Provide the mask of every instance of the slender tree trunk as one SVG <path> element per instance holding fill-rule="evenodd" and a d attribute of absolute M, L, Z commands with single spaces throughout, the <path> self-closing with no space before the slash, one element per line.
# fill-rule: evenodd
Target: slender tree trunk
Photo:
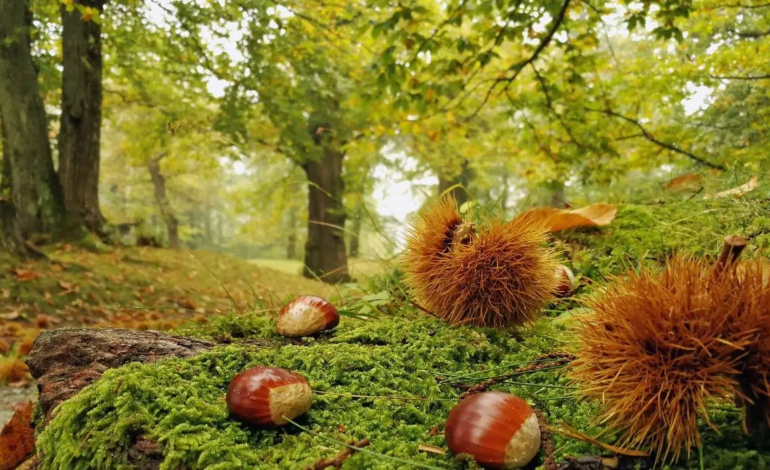
<path fill-rule="evenodd" d="M 288 231 L 286 251 L 286 258 L 292 260 L 297 258 L 297 223 L 298 215 L 297 217 L 298 208 L 293 205 L 287 209 L 287 227 Z"/>
<path fill-rule="evenodd" d="M 305 275 L 310 277 L 314 274 L 329 283 L 346 282 L 350 280 L 348 271 L 343 229 L 345 225 L 345 209 L 343 204 L 344 188 L 342 177 L 342 169 L 344 154 L 333 141 L 321 140 L 313 129 L 313 135 L 321 150 L 321 160 L 307 163 L 304 167 L 309 183 L 308 236 L 305 248 Z"/>
<path fill-rule="evenodd" d="M 559 179 L 555 179 L 549 186 L 551 191 L 551 207 L 563 209 L 568 207 L 565 196 L 565 187 L 564 182 Z"/>
<path fill-rule="evenodd" d="M 352 258 L 358 257 L 360 249 L 360 238 L 362 225 L 361 221 L 363 213 L 363 197 L 361 194 L 356 205 L 351 226 L 350 242 L 349 251 L 349 256 Z"/>
<path fill-rule="evenodd" d="M 65 209 L 72 219 L 84 223 L 87 228 L 93 231 L 99 231 L 104 221 L 99 208 L 98 190 L 100 159 L 100 139 L 102 92 L 102 53 L 100 24 L 87 17 L 77 7 L 67 12 L 67 5 L 61 4 L 61 11 L 63 28 L 62 33 L 63 55 L 61 127 L 59 137 L 59 173 L 63 189 Z M 76 0 L 74 4 L 102 12 L 105 0 Z"/>
<path fill-rule="evenodd" d="M 463 187 L 457 187 L 450 191 L 450 192 L 456 199 L 458 207 L 468 201 L 468 191 L 469 181 L 471 177 L 468 160 L 463 160 L 460 174 L 450 179 L 443 176 L 439 176 L 439 194 L 442 194 L 450 188 L 458 184 Z"/>
<path fill-rule="evenodd" d="M 148 161 L 147 165 L 154 187 L 155 198 L 160 210 L 162 216 L 166 224 L 170 248 L 175 249 L 179 249 L 178 221 L 172 210 L 166 191 L 166 181 L 160 171 L 160 159 L 155 158 Z"/>
<path fill-rule="evenodd" d="M 206 246 L 210 247 L 214 245 L 212 229 L 212 210 L 210 202 L 207 201 L 204 206 L 203 220 L 204 224 L 204 232 L 205 242 Z"/>
<path fill-rule="evenodd" d="M 61 188 L 53 166 L 44 106 L 38 90 L 37 75 L 30 53 L 30 32 L 32 17 L 28 0 L 1 0 L 0 5 L 0 115 L 3 121 L 4 135 L 3 156 L 10 166 L 10 197 L 13 207 L 13 230 L 24 239 L 35 233 L 49 234 L 55 238 L 61 234 L 64 220 Z"/>
<path fill-rule="evenodd" d="M 506 214 L 508 207 L 508 202 L 510 195 L 510 189 L 508 168 L 503 164 L 502 173 L 502 178 L 503 182 L 502 189 L 502 194 L 500 199 L 501 209 L 501 214 L 504 219 L 507 217 Z"/>

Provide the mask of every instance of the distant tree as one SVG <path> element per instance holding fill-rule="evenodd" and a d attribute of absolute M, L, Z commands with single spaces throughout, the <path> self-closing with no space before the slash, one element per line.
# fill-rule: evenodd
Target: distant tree
<path fill-rule="evenodd" d="M 38 88 L 37 74 L 32 59 L 30 41 L 32 18 L 29 2 L 24 0 L 5 0 L 0 3 L 0 118 L 2 122 L 3 176 L 2 186 L 5 191 L 2 214 L 5 248 L 20 256 L 27 256 L 31 253 L 23 242 L 35 234 L 43 234 L 56 238 L 65 230 L 62 192 L 52 159 L 45 110 Z"/>
<path fill-rule="evenodd" d="M 63 190 L 65 208 L 72 219 L 77 220 L 93 231 L 99 231 L 104 221 L 99 208 L 98 184 L 99 186 L 102 91 L 102 62 L 101 15 L 106 0 L 75 0 L 61 3 L 62 35 L 62 104 L 58 142 L 59 156 L 59 174 Z"/>

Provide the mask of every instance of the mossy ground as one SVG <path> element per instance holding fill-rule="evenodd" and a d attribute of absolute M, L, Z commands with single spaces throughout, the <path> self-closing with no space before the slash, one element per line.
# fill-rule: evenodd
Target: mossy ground
<path fill-rule="evenodd" d="M 610 275 L 616 275 L 643 262 L 659 262 L 674 252 L 716 255 L 724 235 L 737 233 L 751 237 L 751 246 L 746 255 L 755 257 L 770 245 L 770 221 L 767 194 L 760 192 L 745 200 L 683 201 L 657 205 L 622 206 L 614 223 L 606 228 L 568 231 L 556 237 L 570 263 L 584 279 L 578 299 L 557 303 L 534 327 L 517 333 L 475 328 L 452 328 L 401 303 L 391 314 L 368 320 L 345 317 L 336 331 L 299 343 L 279 338 L 269 317 L 254 315 L 227 315 L 182 333 L 233 343 L 187 360 L 171 360 L 152 365 L 135 364 L 107 372 L 103 378 L 63 404 L 37 440 L 40 468 L 122 468 L 137 464 L 130 460 L 129 448 L 141 437 L 159 443 L 163 456 L 162 468 L 307 468 L 320 458 L 332 458 L 344 448 L 335 441 L 371 439 L 370 451 L 431 468 L 474 468 L 474 464 L 456 459 L 451 453 L 440 455 L 418 452 L 420 443 L 445 448 L 443 436 L 438 433 L 462 391 L 449 382 L 463 380 L 476 381 L 510 371 L 537 359 L 542 354 L 569 349 L 575 335 L 569 317 L 579 312 L 579 297 L 591 294 Z M 236 373 L 254 365 L 272 365 L 297 371 L 306 376 L 315 392 L 312 410 L 297 422 L 307 430 L 291 425 L 278 429 L 259 429 L 240 422 L 229 415 L 223 398 L 229 382 Z M 669 468 L 770 470 L 770 444 L 767 438 L 749 438 L 742 433 L 740 411 L 727 403 L 711 407 L 710 418 L 715 430 L 702 423 L 703 448 Z M 614 436 L 596 422 L 600 404 L 579 399 L 559 368 L 525 374 L 490 388 L 518 394 L 542 411 L 550 425 L 567 424 L 583 432 L 612 444 Z M 410 465 L 373 454 L 357 453 L 342 466 L 351 469 L 406 469 Z M 589 444 L 553 434 L 557 457 L 602 454 L 601 450 Z M 397 275 L 383 285 L 399 284 Z M 543 464 L 542 452 L 532 467 Z"/>
<path fill-rule="evenodd" d="M 517 335 L 479 328 L 450 328 L 442 322 L 413 313 L 367 321 L 346 318 L 336 331 L 298 345 L 277 338 L 269 318 L 249 316 L 214 322 L 214 329 L 189 333 L 210 337 L 235 332 L 235 336 L 265 340 L 274 346 L 257 346 L 244 343 L 228 345 L 188 360 L 170 360 L 154 365 L 135 364 L 105 373 L 103 378 L 60 407 L 56 416 L 37 439 L 40 468 L 130 468 L 128 449 L 141 437 L 160 443 L 164 457 L 162 468 L 307 468 L 320 458 L 332 458 L 344 448 L 327 439 L 342 441 L 371 439 L 369 450 L 434 468 L 472 468 L 472 464 L 457 461 L 450 453 L 444 456 L 417 452 L 421 443 L 445 448 L 443 436 L 431 432 L 436 426 L 440 430 L 462 391 L 451 385 L 451 381 L 470 380 L 477 381 L 524 366 L 545 353 L 562 349 L 570 336 L 558 322 L 543 318 L 534 328 Z M 231 377 L 245 368 L 265 364 L 302 372 L 316 392 L 311 412 L 297 421 L 313 433 L 289 425 L 280 429 L 262 429 L 243 424 L 229 415 L 223 398 Z M 577 400 L 573 390 L 558 368 L 525 374 L 491 388 L 520 395 L 543 412 L 552 426 L 563 422 L 593 436 L 603 429 L 594 423 L 598 404 Z M 770 450 L 742 436 L 739 410 L 724 406 L 715 409 L 711 417 L 722 433 L 722 437 L 703 425 L 705 444 L 702 457 L 711 469 L 770 469 Z M 360 469 L 408 468 L 407 464 L 360 452 L 347 461 L 343 468 Z M 602 453 L 596 447 L 555 434 L 556 457 Z M 695 455 L 680 468 L 701 468 L 700 455 Z"/>

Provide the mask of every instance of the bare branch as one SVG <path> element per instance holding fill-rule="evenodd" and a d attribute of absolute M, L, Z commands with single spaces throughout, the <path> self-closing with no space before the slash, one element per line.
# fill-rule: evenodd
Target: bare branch
<path fill-rule="evenodd" d="M 494 84 L 490 87 L 481 103 L 476 110 L 462 120 L 467 121 L 475 117 L 488 102 L 492 94 L 500 83 L 506 83 L 500 94 L 506 93 L 511 83 L 513 83 L 524 68 L 534 62 L 550 43 L 553 37 L 563 22 L 571 0 L 565 0 L 559 12 L 553 21 L 549 30 L 538 46 L 530 57 L 518 63 L 511 67 L 514 71 L 513 75 L 509 77 L 503 77 L 496 79 Z"/>
<path fill-rule="evenodd" d="M 652 135 L 638 120 L 615 112 L 608 108 L 600 110 L 585 107 L 584 109 L 588 112 L 600 113 L 620 119 L 630 123 L 637 127 L 640 131 L 640 136 L 664 149 L 684 155 L 697 162 L 705 166 L 715 169 L 722 170 L 727 170 L 723 165 L 711 162 L 688 151 L 680 148 L 676 145 L 659 140 Z"/>

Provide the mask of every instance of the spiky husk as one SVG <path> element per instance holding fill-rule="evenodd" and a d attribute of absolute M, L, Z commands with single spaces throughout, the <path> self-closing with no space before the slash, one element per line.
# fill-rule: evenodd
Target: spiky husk
<path fill-rule="evenodd" d="M 763 271 L 761 263 L 753 261 L 744 264 L 733 275 L 735 286 L 732 295 L 739 307 L 734 309 L 735 315 L 731 322 L 730 329 L 733 335 L 750 335 L 750 341 L 739 353 L 741 357 L 740 370 L 738 377 L 739 387 L 736 391 L 740 402 L 744 405 L 744 429 L 749 432 L 764 424 L 770 427 L 770 285 Z"/>
<path fill-rule="evenodd" d="M 728 329 L 742 302 L 733 295 L 734 283 L 729 276 L 715 277 L 706 262 L 689 258 L 673 258 L 660 273 L 645 268 L 617 279 L 602 296 L 588 302 L 595 313 L 583 319 L 578 351 L 569 373 L 584 395 L 601 400 L 605 406 L 601 421 L 621 433 L 619 445 L 650 448 L 661 460 L 677 460 L 684 449 L 688 455 L 692 448 L 702 443 L 697 427 L 698 416 L 708 422 L 705 405 L 712 400 L 727 399 L 737 384 L 736 378 L 743 349 L 751 342 L 751 333 Z"/>
<path fill-rule="evenodd" d="M 433 313 L 453 324 L 468 324 L 491 327 L 506 327 L 524 325 L 536 319 L 544 305 L 552 298 L 556 288 L 557 279 L 555 275 L 556 263 L 553 252 L 543 247 L 548 234 L 536 223 L 510 223 L 496 222 L 478 230 L 463 220 L 452 197 L 446 197 L 423 208 L 410 228 L 404 259 L 406 281 L 419 303 Z"/>

